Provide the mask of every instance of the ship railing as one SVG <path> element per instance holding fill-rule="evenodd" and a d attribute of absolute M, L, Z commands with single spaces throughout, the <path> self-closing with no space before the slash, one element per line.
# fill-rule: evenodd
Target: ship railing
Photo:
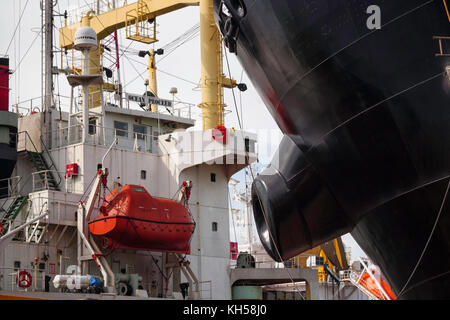
<path fill-rule="evenodd" d="M 351 277 L 354 273 L 354 271 L 350 270 L 345 270 L 340 272 L 340 277 L 342 281 L 350 281 Z"/>
<path fill-rule="evenodd" d="M 254 255 L 256 260 L 255 265 L 256 263 L 256 268 L 282 268 L 295 269 L 299 269 L 303 268 L 300 263 L 300 258 L 304 258 L 307 259 L 308 257 L 312 257 L 315 255 L 306 254 L 302 254 L 292 259 L 288 260 L 284 262 L 277 262 L 267 257 L 268 256 L 264 253 L 260 254 L 254 253 L 251 255 Z M 308 268 L 312 268 L 317 269 L 318 266 L 307 265 L 306 267 Z"/>
<path fill-rule="evenodd" d="M 200 294 L 201 300 L 212 300 L 212 281 L 210 280 L 208 281 L 200 281 L 199 283 L 200 289 Z"/>
<path fill-rule="evenodd" d="M 42 110 L 43 98 L 41 97 L 35 97 L 30 99 L 24 100 L 12 105 L 11 111 L 16 113 L 22 116 L 27 116 L 34 113 L 38 113 L 44 111 Z M 53 100 L 54 98 L 55 107 L 59 110 L 68 110 L 70 105 L 70 97 L 62 95 L 54 95 Z"/>
<path fill-rule="evenodd" d="M 349 282 L 359 289 L 362 292 L 371 300 L 378 300 L 380 299 L 367 289 L 367 282 L 363 279 L 361 278 L 364 272 L 364 271 L 358 273 L 353 270 L 345 270 L 340 272 L 340 277 L 342 282 Z"/>
<path fill-rule="evenodd" d="M 30 198 L 30 202 L 27 211 L 17 217 L 14 222 L 14 227 L 19 226 L 39 216 L 39 215 L 44 209 L 48 210 L 48 215 L 40 220 L 43 224 L 62 225 L 73 226 L 76 221 L 75 213 L 79 204 L 79 198 L 82 194 L 80 193 L 73 197 L 65 195 L 64 197 L 59 197 L 55 194 L 48 194 L 44 190 Z M 51 240 L 52 236 L 53 235 L 49 235 Z"/>
<path fill-rule="evenodd" d="M 12 177 L 0 180 L 0 199 L 2 198 L 6 198 L 15 197 L 20 195 L 20 189 L 21 191 L 20 184 L 22 177 L 20 176 L 14 176 L 16 177 Z"/>
<path fill-rule="evenodd" d="M 159 113 L 188 119 L 192 120 L 195 114 L 192 109 L 193 104 L 187 104 L 187 105 L 181 102 L 184 105 L 180 107 L 176 107 L 176 103 L 171 107 L 165 107 L 159 106 L 158 111 Z"/>
<path fill-rule="evenodd" d="M 32 192 L 47 190 L 54 188 L 55 188 L 59 185 L 58 181 L 52 178 L 58 176 L 66 174 L 64 173 L 66 172 L 61 172 L 54 170 L 40 170 L 42 171 L 37 171 L 32 173 Z"/>
<path fill-rule="evenodd" d="M 46 276 L 47 278 L 49 290 L 51 285 L 50 281 L 49 276 L 44 269 L 38 268 L 43 266 L 36 265 L 36 268 L 8 267 L 0 267 L 0 291 L 9 292 L 44 292 L 46 288 L 45 289 Z M 19 287 L 17 280 L 20 271 L 27 271 L 31 276 L 31 285 L 27 288 L 23 288 Z"/>
<path fill-rule="evenodd" d="M 255 267 L 258 268 L 263 268 L 280 269 L 285 268 L 285 265 L 282 263 L 276 262 L 272 260 L 266 260 L 268 261 L 261 260 L 263 261 L 255 261 Z"/>
<path fill-rule="evenodd" d="M 86 141 L 87 144 L 105 146 L 109 146 L 117 137 L 117 143 L 116 148 L 135 151 L 135 152 L 154 153 L 158 150 L 158 134 L 152 134 L 125 130 L 118 128 L 113 128 L 96 125 L 89 125 L 88 135 Z M 82 143 L 83 128 L 83 124 L 79 124 L 52 131 L 52 148 L 59 148 L 71 145 Z M 148 126 L 140 126 L 148 129 L 145 130 L 151 130 L 152 127 Z"/>
<path fill-rule="evenodd" d="M 83 125 L 80 124 L 58 129 L 51 132 L 52 141 L 51 143 L 52 149 L 56 148 L 65 147 L 65 146 L 77 144 L 82 142 Z"/>
<path fill-rule="evenodd" d="M 201 114 L 195 110 L 195 105 L 191 103 L 180 101 L 172 101 L 172 107 L 161 106 L 157 106 L 158 108 L 155 114 L 162 114 L 186 119 L 193 120 L 197 119 Z M 132 107 L 134 103 L 132 103 L 124 98 L 124 102 L 127 109 L 139 110 L 142 111 L 142 109 L 134 108 Z"/>

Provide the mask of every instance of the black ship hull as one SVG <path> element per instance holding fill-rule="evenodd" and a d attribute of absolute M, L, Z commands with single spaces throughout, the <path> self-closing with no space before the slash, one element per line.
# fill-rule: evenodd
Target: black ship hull
<path fill-rule="evenodd" d="M 11 133 L 5 134 L 4 132 L 0 133 L 0 137 L 6 139 L 10 139 L 10 143 L 0 143 L 0 198 L 8 196 L 8 183 L 7 179 L 10 178 L 14 170 L 17 160 L 17 153 L 15 140 L 17 128 L 15 127 L 4 127 L 1 129 L 6 129 L 15 133 Z M 0 111 L 0 116 L 5 115 L 5 111 Z M 4 119 L 0 119 L 0 122 Z"/>
<path fill-rule="evenodd" d="M 349 232 L 373 261 L 378 265 L 400 299 L 450 299 L 450 200 L 446 201 L 450 177 L 450 84 L 449 76 L 450 58 L 439 56 L 439 42 L 433 36 L 450 36 L 450 23 L 443 0 L 406 0 L 385 1 L 377 0 L 261 0 L 223 1 L 215 0 L 215 18 L 229 48 L 237 53 L 238 58 L 281 129 L 286 134 L 272 164 L 254 181 L 252 193 L 255 219 L 261 241 L 274 260 L 285 260 L 315 246 Z M 367 8 L 377 4 L 381 10 L 381 29 L 369 30 Z M 223 3 L 228 6 L 227 11 L 220 8 Z M 447 43 L 443 40 L 443 53 Z"/>
<path fill-rule="evenodd" d="M 18 115 L 9 111 L 9 77 L 11 72 L 9 68 L 9 58 L 5 57 L 0 57 L 0 197 L 8 196 L 8 182 L 6 179 L 10 178 L 17 160 L 17 153 L 16 149 L 17 137 Z"/>

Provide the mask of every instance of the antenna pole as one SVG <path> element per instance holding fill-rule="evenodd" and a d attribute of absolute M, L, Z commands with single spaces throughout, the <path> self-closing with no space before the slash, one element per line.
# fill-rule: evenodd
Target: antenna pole
<path fill-rule="evenodd" d="M 44 112 L 49 112 L 52 107 L 53 93 L 53 78 L 52 73 L 53 51 L 53 0 L 45 0 L 45 25 L 44 29 L 45 37 L 45 67 L 44 71 L 45 85 L 45 96 L 43 108 Z"/>

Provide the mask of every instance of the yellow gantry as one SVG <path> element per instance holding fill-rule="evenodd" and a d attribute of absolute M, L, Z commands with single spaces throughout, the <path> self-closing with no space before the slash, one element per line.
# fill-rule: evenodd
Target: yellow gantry
<path fill-rule="evenodd" d="M 236 81 L 226 78 L 222 70 L 222 63 L 221 36 L 215 24 L 213 16 L 213 0 L 140 0 L 134 3 L 96 15 L 90 12 L 78 23 L 67 25 L 59 30 L 60 47 L 66 49 L 72 49 L 76 30 L 81 26 L 87 25 L 95 30 L 99 41 L 116 31 L 125 27 L 127 32 L 127 38 L 146 43 L 156 42 L 156 22 L 148 35 L 143 33 L 147 30 L 144 26 L 149 21 L 155 21 L 156 17 L 189 6 L 200 6 L 201 61 L 202 69 L 201 83 L 202 93 L 202 103 L 198 106 L 202 109 L 203 129 L 208 130 L 224 123 L 223 87 L 232 88 L 236 87 Z M 102 50 L 99 45 L 99 50 L 91 52 L 90 56 L 89 69 L 90 74 L 97 74 L 102 72 L 101 59 Z M 156 69 L 154 63 L 154 55 L 149 54 L 149 90 L 156 93 Z M 100 89 L 92 87 L 90 91 L 90 99 L 89 104 L 90 108 L 100 106 Z M 151 111 L 157 111 L 156 106 L 152 106 Z"/>

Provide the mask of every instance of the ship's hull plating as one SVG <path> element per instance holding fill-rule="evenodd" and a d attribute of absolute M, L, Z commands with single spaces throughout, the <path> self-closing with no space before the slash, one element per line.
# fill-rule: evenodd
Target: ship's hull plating
<path fill-rule="evenodd" d="M 268 169 L 268 175 L 258 177 L 253 187 L 255 216 L 261 240 L 270 254 L 277 260 L 288 258 L 315 245 L 351 231 L 355 239 L 372 260 L 378 265 L 400 299 L 425 299 L 450 298 L 450 201 L 444 201 L 450 174 L 450 130 L 449 79 L 445 68 L 450 65 L 449 57 L 436 57 L 440 47 L 433 36 L 450 36 L 450 23 L 442 0 L 408 0 L 383 1 L 377 0 L 252 0 L 242 1 L 246 10 L 245 17 L 235 17 L 235 24 L 239 25 L 236 44 L 237 55 L 279 126 L 287 136 L 281 147 L 292 153 L 295 164 L 283 158 Z M 371 4 L 381 8 L 381 30 L 369 30 L 366 24 L 369 15 L 366 11 Z M 221 1 L 215 0 L 215 18 L 224 33 L 224 18 L 218 9 Z M 433 234 L 423 256 L 421 255 L 434 228 Z M 224 1 L 236 4 L 240 1 Z"/>
<path fill-rule="evenodd" d="M 8 111 L 0 110 L 0 197 L 8 196 L 8 182 L 6 179 L 10 178 L 13 171 L 15 167 L 17 159 L 16 141 L 17 131 L 17 124 L 18 118 L 17 114 Z M 2 72 L 0 67 L 0 69 L 0 75 Z"/>

